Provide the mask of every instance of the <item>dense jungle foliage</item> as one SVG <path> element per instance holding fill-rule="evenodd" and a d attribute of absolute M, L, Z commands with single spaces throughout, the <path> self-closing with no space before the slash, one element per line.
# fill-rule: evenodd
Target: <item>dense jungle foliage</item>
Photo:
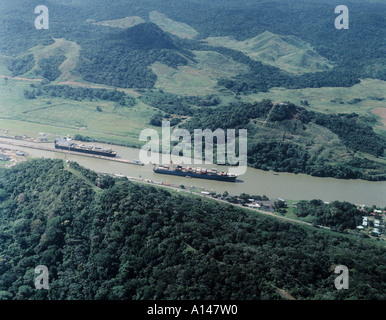
<path fill-rule="evenodd" d="M 36 159 L 19 164 L 9 169 L 0 169 L 0 299 L 237 299 L 282 299 L 277 289 L 282 289 L 297 299 L 385 299 L 385 249 L 375 242 L 350 236 L 284 222 L 225 204 L 213 203 L 205 199 L 177 195 L 164 189 L 135 184 L 123 179 L 110 179 L 101 189 L 96 186 L 96 174 L 75 164 L 69 167 L 61 160 Z M 333 283 L 337 275 L 333 272 L 336 265 L 346 265 L 350 274 L 350 290 L 336 290 Z M 34 268 L 39 265 L 46 265 L 49 271 L 49 290 L 36 290 L 34 286 Z"/>

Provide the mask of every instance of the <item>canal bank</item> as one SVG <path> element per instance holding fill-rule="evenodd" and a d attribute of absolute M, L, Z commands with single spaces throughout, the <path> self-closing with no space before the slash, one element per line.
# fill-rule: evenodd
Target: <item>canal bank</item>
<path fill-rule="evenodd" d="M 18 146 L 16 140 L 11 145 L 9 139 L 0 138 L 0 146 L 17 149 L 25 152 L 34 157 L 55 158 L 63 159 L 77 162 L 81 165 L 97 172 L 122 175 L 177 185 L 193 186 L 208 191 L 219 193 L 226 191 L 232 195 L 239 195 L 243 193 L 254 195 L 265 195 L 271 199 L 283 198 L 284 199 L 305 200 L 320 199 L 327 202 L 336 200 L 349 202 L 361 205 L 386 207 L 386 181 L 375 182 L 360 180 L 343 180 L 331 178 L 322 178 L 309 176 L 302 174 L 281 173 L 277 174 L 271 172 L 251 168 L 235 182 L 214 181 L 174 176 L 166 176 L 153 173 L 153 165 L 138 166 L 126 163 L 126 161 L 139 158 L 139 149 L 120 146 L 102 145 L 112 147 L 118 154 L 117 162 L 111 159 L 100 159 L 93 157 L 87 157 L 73 153 L 61 153 L 54 149 L 53 142 L 51 150 L 50 144 L 45 143 L 44 147 L 49 149 L 37 149 L 44 144 L 36 142 L 20 142 L 27 146 Z M 227 170 L 227 167 L 215 165 L 220 170 Z"/>

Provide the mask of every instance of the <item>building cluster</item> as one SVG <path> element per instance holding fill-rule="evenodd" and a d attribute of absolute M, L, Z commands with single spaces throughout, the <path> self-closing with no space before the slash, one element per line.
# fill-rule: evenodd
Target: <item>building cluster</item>
<path fill-rule="evenodd" d="M 362 230 L 367 230 L 371 232 L 371 233 L 375 235 L 379 235 L 384 232 L 383 231 L 384 229 L 382 217 L 386 214 L 386 211 L 378 210 L 375 209 L 366 216 L 363 216 L 361 225 L 357 226 L 357 229 Z"/>

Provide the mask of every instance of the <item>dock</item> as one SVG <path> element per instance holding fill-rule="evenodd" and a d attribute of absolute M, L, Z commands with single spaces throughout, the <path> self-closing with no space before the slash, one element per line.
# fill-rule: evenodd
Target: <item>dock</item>
<path fill-rule="evenodd" d="M 68 154 L 85 157 L 93 158 L 103 160 L 114 161 L 127 164 L 138 165 L 143 166 L 141 165 L 145 165 L 137 160 L 129 160 L 96 155 L 71 151 L 66 150 L 47 147 L 47 142 L 41 142 L 41 144 L 45 144 L 41 146 L 32 145 L 27 142 L 27 143 L 23 140 L 17 139 L 10 137 L 0 136 L 0 143 L 4 144 L 18 147 L 29 148 L 38 150 Z M 4 143 L 3 139 L 8 139 Z M 13 141 L 7 141 L 12 139 Z M 33 142 L 39 144 L 39 142 Z M 18 141 L 17 143 L 14 141 Z"/>

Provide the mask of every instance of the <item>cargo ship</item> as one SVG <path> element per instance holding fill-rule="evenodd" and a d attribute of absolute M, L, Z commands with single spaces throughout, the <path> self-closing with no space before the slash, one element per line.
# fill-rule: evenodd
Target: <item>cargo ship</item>
<path fill-rule="evenodd" d="M 232 182 L 235 182 L 237 177 L 236 175 L 221 171 L 216 171 L 218 170 L 213 168 L 209 170 L 205 168 L 201 168 L 183 167 L 180 165 L 174 165 L 172 164 L 167 166 L 163 165 L 154 165 L 153 171 L 156 173 L 174 175 L 187 177 L 190 178 L 197 178 L 213 180 Z"/>
<path fill-rule="evenodd" d="M 73 142 L 70 137 L 66 137 L 62 138 L 57 138 L 54 140 L 55 148 L 57 149 L 61 149 L 65 150 L 78 152 L 83 153 L 94 154 L 94 155 L 110 157 L 116 157 L 117 153 L 113 150 L 95 146 L 88 146 L 83 144 L 79 144 L 79 145 Z"/>

